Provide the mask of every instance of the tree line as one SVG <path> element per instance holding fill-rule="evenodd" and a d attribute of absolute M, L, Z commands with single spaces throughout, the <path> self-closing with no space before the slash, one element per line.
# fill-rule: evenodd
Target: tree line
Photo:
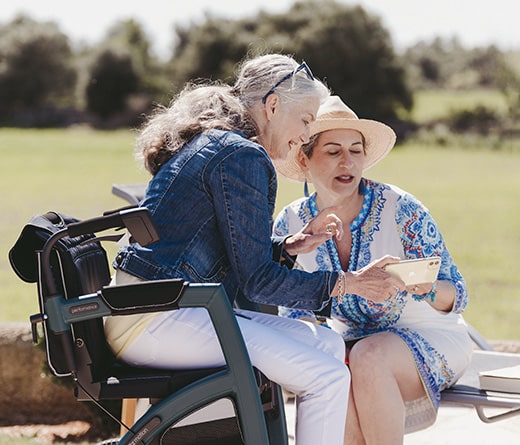
<path fill-rule="evenodd" d="M 368 117 L 394 124 L 405 121 L 413 105 L 413 91 L 423 88 L 494 88 L 502 92 L 512 110 L 518 110 L 520 85 L 519 75 L 504 53 L 495 47 L 465 49 L 456 39 L 419 42 L 399 55 L 395 50 L 389 34 L 378 17 L 367 13 L 361 6 L 350 6 L 334 2 L 320 3 L 319 8 L 310 0 L 294 3 L 286 13 L 260 12 L 251 17 L 233 20 L 207 15 L 202 22 L 176 26 L 173 31 L 173 50 L 168 60 L 160 60 L 151 53 L 151 42 L 136 19 L 117 22 L 109 29 L 101 43 L 93 47 L 73 48 L 69 39 L 54 22 L 38 22 L 27 16 L 20 16 L 8 23 L 0 25 L 0 125 L 43 127 L 68 125 L 86 122 L 96 127 L 109 128 L 138 125 L 142 116 L 156 103 L 167 104 L 186 82 L 209 79 L 233 82 L 235 65 L 247 55 L 276 51 L 291 54 L 310 65 L 315 75 L 326 83 L 334 93 L 339 95 L 362 117 Z"/>

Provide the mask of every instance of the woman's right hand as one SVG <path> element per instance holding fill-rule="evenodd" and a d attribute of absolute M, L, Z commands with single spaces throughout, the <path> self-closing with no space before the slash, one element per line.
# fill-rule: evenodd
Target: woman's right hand
<path fill-rule="evenodd" d="M 402 280 L 389 274 L 383 268 L 388 264 L 395 263 L 401 260 L 397 257 L 387 255 L 370 263 L 364 267 L 356 271 L 346 273 L 346 293 L 350 294 L 354 294 L 375 302 L 380 303 L 388 299 L 393 297 L 399 293 L 406 290 L 406 285 Z"/>
<path fill-rule="evenodd" d="M 296 255 L 311 252 L 330 238 L 335 237 L 340 241 L 343 235 L 343 225 L 341 220 L 336 214 L 337 207 L 330 207 L 323 210 L 314 218 L 310 221 L 297 233 L 286 238 L 284 242 L 284 250 L 290 255 Z"/>

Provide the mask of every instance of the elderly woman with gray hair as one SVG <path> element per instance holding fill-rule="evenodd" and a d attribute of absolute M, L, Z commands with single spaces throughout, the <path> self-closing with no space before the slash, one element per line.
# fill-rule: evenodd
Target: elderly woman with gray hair
<path fill-rule="evenodd" d="M 338 273 L 330 271 L 311 273 L 286 268 L 273 259 L 271 232 L 277 186 L 276 175 L 272 160 L 282 159 L 293 149 L 308 141 L 310 123 L 315 119 L 319 104 L 329 96 L 327 88 L 315 78 L 305 63 L 299 65 L 291 57 L 272 54 L 251 59 L 243 65 L 233 88 L 211 84 L 189 86 L 166 108 L 160 108 L 145 125 L 137 141 L 138 153 L 152 176 L 142 204 L 149 209 L 158 228 L 161 240 L 145 248 L 135 244 L 123 247 L 116 256 L 114 282 L 120 284 L 142 280 L 180 278 L 192 282 L 223 283 L 227 294 L 233 302 L 239 293 L 252 302 L 314 310 L 324 308 L 338 292 Z M 344 361 L 345 350 L 342 338 L 332 331 L 312 324 L 271 315 L 236 309 L 238 323 L 253 365 L 271 379 L 297 395 L 296 444 L 338 445 L 343 442 L 350 376 Z M 108 318 L 104 324 L 109 345 L 121 359 L 134 365 L 170 368 L 211 367 L 223 364 L 224 359 L 206 311 L 197 307 L 164 313 Z M 323 227 L 336 217 L 324 214 L 299 233 L 292 247 L 308 246 L 328 238 Z"/>

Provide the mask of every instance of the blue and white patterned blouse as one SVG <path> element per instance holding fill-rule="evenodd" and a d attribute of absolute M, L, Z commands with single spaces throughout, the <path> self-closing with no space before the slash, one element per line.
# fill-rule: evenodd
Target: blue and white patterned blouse
<path fill-rule="evenodd" d="M 438 279 L 449 281 L 456 290 L 455 302 L 450 313 L 440 312 L 424 301 L 417 301 L 413 295 L 403 292 L 381 303 L 377 303 L 349 293 L 343 299 L 333 299 L 328 325 L 343 336 L 346 341 L 353 340 L 378 332 L 392 332 L 401 337 L 410 349 L 416 362 L 418 370 L 427 390 L 433 413 L 433 421 L 440 401 L 440 391 L 455 382 L 462 374 L 469 363 L 472 349 L 461 314 L 467 306 L 468 298 L 466 285 L 449 252 L 437 225 L 425 206 L 412 195 L 394 186 L 363 179 L 359 190 L 364 196 L 361 211 L 350 226 L 352 242 L 348 271 L 354 271 L 387 254 L 404 259 L 441 256 L 441 264 Z M 284 208 L 275 220 L 274 235 L 284 236 L 296 232 L 319 213 L 316 203 L 316 194 L 306 198 L 299 199 Z M 329 270 L 340 270 L 341 266 L 335 242 L 331 239 L 317 248 L 314 252 L 298 255 L 295 267 L 306 271 Z M 279 314 L 291 318 L 317 319 L 312 312 L 280 307 Z"/>

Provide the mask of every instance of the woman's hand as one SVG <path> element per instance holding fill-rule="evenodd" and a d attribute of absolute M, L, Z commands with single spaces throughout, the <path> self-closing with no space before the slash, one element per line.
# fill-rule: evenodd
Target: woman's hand
<path fill-rule="evenodd" d="M 336 239 L 341 240 L 343 233 L 343 224 L 339 217 L 334 213 L 337 207 L 330 207 L 323 210 L 297 233 L 286 238 L 284 242 L 284 249 L 290 255 L 296 255 L 311 252 L 332 237 L 336 237 Z"/>
<path fill-rule="evenodd" d="M 405 283 L 400 279 L 393 276 L 383 269 L 388 264 L 400 262 L 400 258 L 387 255 L 383 257 L 368 264 L 368 265 L 357 271 L 346 273 L 346 293 L 358 295 L 369 300 L 380 303 L 396 295 L 406 289 Z"/>

